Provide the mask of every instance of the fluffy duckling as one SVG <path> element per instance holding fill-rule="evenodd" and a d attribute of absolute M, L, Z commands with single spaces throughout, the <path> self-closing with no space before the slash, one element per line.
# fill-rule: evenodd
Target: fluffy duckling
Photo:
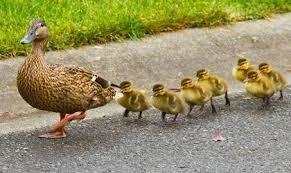
<path fill-rule="evenodd" d="M 160 84 L 155 84 L 152 89 L 154 94 L 153 95 L 152 99 L 151 97 L 151 102 L 153 106 L 161 111 L 162 111 L 161 117 L 164 122 L 166 114 L 174 114 L 175 116 L 173 120 L 175 122 L 178 115 L 178 114 L 184 112 L 185 108 L 185 104 L 181 97 L 180 97 L 173 91 L 171 91 L 167 89 L 162 85 Z"/>
<path fill-rule="evenodd" d="M 246 91 L 253 96 L 260 98 L 262 98 L 265 103 L 265 105 L 268 105 L 269 103 L 269 99 L 274 93 L 274 87 L 271 81 L 269 80 L 265 77 L 261 75 L 256 71 L 252 71 L 248 72 L 246 81 L 245 86 Z"/>
<path fill-rule="evenodd" d="M 241 82 L 244 82 L 247 77 L 247 73 L 252 70 L 256 70 L 255 69 L 252 65 L 251 67 L 250 64 L 248 60 L 244 58 L 240 58 L 238 61 L 237 66 L 233 68 L 232 73 L 233 77 L 237 80 Z"/>
<path fill-rule="evenodd" d="M 139 112 L 138 120 L 142 118 L 142 112 L 147 109 L 150 108 L 149 97 L 144 93 L 140 91 L 134 89 L 131 82 L 127 81 L 124 81 L 120 83 L 120 85 L 121 91 L 123 95 L 122 97 L 117 99 L 117 102 L 126 109 L 123 115 L 124 117 L 128 117 L 128 113 L 131 111 L 134 112 Z"/>
<path fill-rule="evenodd" d="M 261 63 L 258 68 L 259 68 L 260 73 L 267 78 L 274 84 L 275 90 L 280 92 L 280 96 L 279 99 L 282 100 L 283 98 L 283 89 L 287 86 L 287 82 L 286 80 L 281 73 L 272 69 L 269 64 L 265 63 Z"/>
<path fill-rule="evenodd" d="M 192 110 L 195 105 L 200 105 L 202 110 L 205 104 L 210 100 L 211 102 L 212 112 L 216 114 L 216 110 L 214 104 L 213 106 L 212 98 L 212 94 L 210 90 L 207 90 L 199 85 L 198 83 L 197 85 L 197 81 L 193 81 L 192 79 L 186 78 L 181 81 L 181 95 L 182 97 L 189 106 L 190 106 L 187 116 L 190 116 L 190 114 Z"/>
<path fill-rule="evenodd" d="M 224 94 L 225 95 L 226 105 L 230 105 L 230 102 L 228 96 L 228 86 L 226 81 L 219 77 L 214 75 L 210 75 L 208 70 L 204 69 L 202 69 L 197 71 L 196 75 L 198 78 L 198 79 L 197 83 L 203 87 L 204 88 L 211 91 L 212 93 L 212 97 L 214 97 L 219 96 Z"/>

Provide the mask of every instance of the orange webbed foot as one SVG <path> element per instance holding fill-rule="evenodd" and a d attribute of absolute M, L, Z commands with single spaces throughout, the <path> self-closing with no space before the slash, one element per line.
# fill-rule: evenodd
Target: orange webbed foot
<path fill-rule="evenodd" d="M 64 130 L 61 131 L 49 132 L 45 134 L 39 136 L 39 138 L 56 139 L 59 138 L 65 138 L 66 136 L 66 134 Z"/>

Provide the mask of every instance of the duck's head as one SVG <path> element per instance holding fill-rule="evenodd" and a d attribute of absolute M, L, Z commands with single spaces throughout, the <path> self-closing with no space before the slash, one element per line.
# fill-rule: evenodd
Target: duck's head
<path fill-rule="evenodd" d="M 241 58 L 238 60 L 238 64 L 237 64 L 239 69 L 244 70 L 248 70 L 250 65 L 249 66 L 249 61 L 245 58 Z"/>
<path fill-rule="evenodd" d="M 46 40 L 48 36 L 48 29 L 46 25 L 44 20 L 38 19 L 31 21 L 31 23 L 27 34 L 20 42 L 21 44 L 25 44 L 30 43 L 35 41 L 39 41 Z"/>
<path fill-rule="evenodd" d="M 181 87 L 184 89 L 190 88 L 194 86 L 193 81 L 193 80 L 189 78 L 184 78 L 186 79 L 181 80 Z"/>
<path fill-rule="evenodd" d="M 153 95 L 156 96 L 161 96 L 165 94 L 166 92 L 165 87 L 161 84 L 156 84 L 155 86 L 154 84 L 152 91 L 153 91 Z"/>
<path fill-rule="evenodd" d="M 123 94 L 132 92 L 133 88 L 132 87 L 132 83 L 128 81 L 124 81 L 120 83 L 121 92 L 123 93 Z"/>
<path fill-rule="evenodd" d="M 249 71 L 247 74 L 247 81 L 251 81 L 250 82 L 259 80 L 259 75 L 257 71 Z"/>
<path fill-rule="evenodd" d="M 270 64 L 265 63 L 261 63 L 261 65 L 260 63 L 258 67 L 260 72 L 265 73 L 270 73 L 272 70 L 270 66 L 268 65 Z"/>
<path fill-rule="evenodd" d="M 197 71 L 196 74 L 196 75 L 200 81 L 201 80 L 208 79 L 209 77 L 209 71 L 206 69 L 201 69 Z"/>

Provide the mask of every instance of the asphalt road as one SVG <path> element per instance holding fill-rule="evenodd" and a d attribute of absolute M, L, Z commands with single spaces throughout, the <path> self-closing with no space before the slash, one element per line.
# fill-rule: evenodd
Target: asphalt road
<path fill-rule="evenodd" d="M 122 118 L 122 113 L 97 119 L 71 124 L 67 129 L 69 134 L 67 138 L 59 140 L 49 140 L 36 138 L 38 135 L 45 132 L 48 128 L 42 128 L 29 132 L 1 135 L 0 148 L 0 172 L 120 172 L 217 172 L 221 173 L 230 172 L 274 172 L 278 173 L 291 172 L 291 140 L 290 136 L 291 128 L 291 91 L 289 87 L 284 101 L 279 101 L 274 97 L 269 108 L 262 109 L 261 100 L 250 99 L 243 93 L 231 94 L 231 107 L 224 107 L 224 101 L 219 98 L 215 101 L 219 109 L 217 115 L 211 114 L 209 104 L 201 114 L 193 113 L 193 118 L 187 118 L 182 114 L 175 123 L 170 122 L 166 123 L 161 122 L 160 113 L 155 110 L 146 111 L 142 120 L 136 120 L 137 116 L 131 114 L 129 118 Z M 221 130 L 226 140 L 219 142 L 214 141 L 215 133 L 217 129 Z"/>

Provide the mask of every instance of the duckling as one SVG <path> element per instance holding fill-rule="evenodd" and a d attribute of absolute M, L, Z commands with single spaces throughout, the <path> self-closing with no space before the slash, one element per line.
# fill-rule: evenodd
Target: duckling
<path fill-rule="evenodd" d="M 185 102 L 190 106 L 189 109 L 187 116 L 190 116 L 190 113 L 195 105 L 201 105 L 201 106 L 200 110 L 202 110 L 205 104 L 206 103 L 210 100 L 213 114 L 214 113 L 216 113 L 216 110 L 214 104 L 213 106 L 212 98 L 212 94 L 210 90 L 207 90 L 198 84 L 197 81 L 193 81 L 192 79 L 186 78 L 181 81 L 181 95 L 183 99 L 184 97 Z"/>
<path fill-rule="evenodd" d="M 21 40 L 21 44 L 32 43 L 32 50 L 18 70 L 17 79 L 17 87 L 20 94 L 25 101 L 33 107 L 42 110 L 60 113 L 60 121 L 47 133 L 38 137 L 49 138 L 62 138 L 67 136 L 64 128 L 66 124 L 73 120 L 81 120 L 85 118 L 87 110 L 103 106 L 110 102 L 114 97 L 116 92 L 109 81 L 104 79 L 93 72 L 82 67 L 54 64 L 47 64 L 45 61 L 45 52 L 49 36 L 48 28 L 44 20 L 33 20 L 26 36 Z"/>
<path fill-rule="evenodd" d="M 128 117 L 128 113 L 131 111 L 134 112 L 139 112 L 138 120 L 142 118 L 142 112 L 150 108 L 149 97 L 144 93 L 140 91 L 134 89 L 131 82 L 127 81 L 124 81 L 120 83 L 121 90 L 123 95 L 122 97 L 117 99 L 117 102 L 126 109 L 123 115 L 124 117 Z"/>
<path fill-rule="evenodd" d="M 260 74 L 256 71 L 251 71 L 249 72 L 248 72 L 246 81 L 245 86 L 246 91 L 250 94 L 255 97 L 262 98 L 265 105 L 262 106 L 264 106 L 268 105 L 270 97 L 274 94 L 275 90 L 274 86 L 273 86 L 272 82 L 265 77 Z"/>
<path fill-rule="evenodd" d="M 286 80 L 281 73 L 272 69 L 269 64 L 265 63 L 260 63 L 258 67 L 261 74 L 270 80 L 273 84 L 277 93 L 278 90 L 280 93 L 279 101 L 283 99 L 283 89 L 287 86 L 287 82 Z"/>
<path fill-rule="evenodd" d="M 214 75 L 210 75 L 208 70 L 204 69 L 203 69 L 196 71 L 196 77 L 197 75 L 198 79 L 197 83 L 207 90 L 210 90 L 212 93 L 212 97 L 214 97 L 219 96 L 224 94 L 225 96 L 225 104 L 229 106 L 230 105 L 230 101 L 228 97 L 228 86 L 226 81 L 219 77 Z"/>
<path fill-rule="evenodd" d="M 153 106 L 161 111 L 162 111 L 161 117 L 164 122 L 165 120 L 166 113 L 167 114 L 174 114 L 175 116 L 173 120 L 174 121 L 176 121 L 178 114 L 184 112 L 185 108 L 185 104 L 181 97 L 174 92 L 167 89 L 161 84 L 157 84 L 153 86 L 152 90 L 154 94 L 153 95 L 151 99 L 151 102 Z"/>
<path fill-rule="evenodd" d="M 247 72 L 252 71 L 250 70 L 255 70 L 255 67 L 251 66 L 250 65 L 249 61 L 245 58 L 240 58 L 238 61 L 238 62 L 237 66 L 233 68 L 232 73 L 233 77 L 237 80 L 241 82 L 244 82 L 247 77 Z"/>

